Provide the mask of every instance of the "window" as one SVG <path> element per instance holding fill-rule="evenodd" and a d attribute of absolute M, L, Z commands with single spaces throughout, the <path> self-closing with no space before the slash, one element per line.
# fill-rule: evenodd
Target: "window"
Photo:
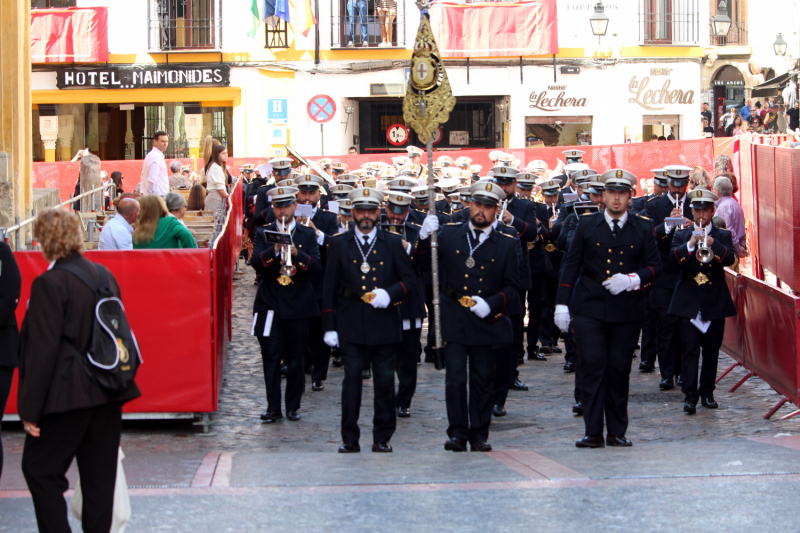
<path fill-rule="evenodd" d="M 150 51 L 195 50 L 217 50 L 222 48 L 222 0 L 147 0 L 148 18 L 148 46 Z"/>
<path fill-rule="evenodd" d="M 394 47 L 405 48 L 405 31 L 406 9 L 405 0 L 331 0 L 331 48 L 345 48 Z"/>
<path fill-rule="evenodd" d="M 695 46 L 700 44 L 699 35 L 699 0 L 640 0 L 640 38 L 644 45 L 674 45 Z"/>
<path fill-rule="evenodd" d="M 270 49 L 282 49 L 289 48 L 288 33 L 288 24 L 284 20 L 273 17 L 275 26 L 265 23 L 266 37 L 266 43 L 265 48 Z"/>
<path fill-rule="evenodd" d="M 31 9 L 56 8 L 76 7 L 76 0 L 31 0 Z"/>
<path fill-rule="evenodd" d="M 748 44 L 747 21 L 747 0 L 726 0 L 727 8 L 726 12 L 731 21 L 731 26 L 727 36 L 719 37 L 715 37 L 711 25 L 709 30 L 710 40 L 710 46 L 745 46 Z M 717 15 L 719 0 L 710 0 L 709 12 L 711 20 Z"/>

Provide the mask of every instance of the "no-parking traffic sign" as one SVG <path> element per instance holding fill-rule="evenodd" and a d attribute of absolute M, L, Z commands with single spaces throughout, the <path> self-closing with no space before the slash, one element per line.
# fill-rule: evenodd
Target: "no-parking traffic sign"
<path fill-rule="evenodd" d="M 314 121 L 318 123 L 324 123 L 330 121 L 333 117 L 336 111 L 336 105 L 331 97 L 327 95 L 318 95 L 311 98 L 308 103 L 307 109 L 309 117 Z"/>

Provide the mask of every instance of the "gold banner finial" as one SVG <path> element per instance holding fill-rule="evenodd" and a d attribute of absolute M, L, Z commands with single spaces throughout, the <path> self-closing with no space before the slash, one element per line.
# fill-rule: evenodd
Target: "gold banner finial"
<path fill-rule="evenodd" d="M 426 143 L 441 124 L 447 122 L 449 115 L 456 103 L 456 99 L 453 95 L 445 69 L 432 33 L 428 16 L 422 15 L 414 46 L 409 79 L 403 106 L 403 114 L 406 124 L 413 128 L 422 142 Z"/>

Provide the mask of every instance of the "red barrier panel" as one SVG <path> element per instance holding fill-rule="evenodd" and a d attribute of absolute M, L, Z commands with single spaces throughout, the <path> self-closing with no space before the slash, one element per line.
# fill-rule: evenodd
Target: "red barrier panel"
<path fill-rule="evenodd" d="M 740 322 L 743 326 L 743 335 L 745 358 L 745 367 L 766 381 L 769 385 L 796 405 L 800 405 L 799 373 L 797 350 L 798 346 L 798 318 L 800 311 L 800 299 L 788 293 L 750 276 L 740 276 L 743 289 L 739 303 Z"/>
<path fill-rule="evenodd" d="M 745 350 L 743 334 L 741 306 L 741 296 L 740 287 L 742 283 L 742 276 L 727 268 L 725 272 L 726 281 L 737 312 L 736 316 L 726 318 L 722 349 L 739 363 L 746 366 Z"/>
<path fill-rule="evenodd" d="M 188 250 L 87 251 L 86 257 L 107 267 L 113 272 L 120 286 L 123 304 L 140 347 L 144 363 L 139 370 L 136 380 L 142 392 L 142 397 L 125 405 L 125 412 L 210 412 L 216 409 L 214 384 L 215 361 L 212 355 L 212 303 L 210 253 L 208 249 Z M 22 292 L 17 310 L 18 323 L 22 324 L 33 279 L 46 270 L 48 265 L 40 252 L 15 252 L 22 276 Z M 16 379 L 6 407 L 6 413 L 17 413 Z"/>

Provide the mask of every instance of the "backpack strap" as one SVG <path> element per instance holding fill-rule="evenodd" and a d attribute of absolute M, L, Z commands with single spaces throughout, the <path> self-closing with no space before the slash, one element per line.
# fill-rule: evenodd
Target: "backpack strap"
<path fill-rule="evenodd" d="M 106 270 L 99 265 L 92 263 L 97 269 L 100 279 L 100 284 L 99 286 L 89 274 L 83 269 L 73 264 L 65 264 L 61 263 L 54 266 L 54 269 L 64 270 L 74 275 L 81 281 L 96 295 L 98 295 L 102 289 L 108 287 L 108 276 Z"/>

